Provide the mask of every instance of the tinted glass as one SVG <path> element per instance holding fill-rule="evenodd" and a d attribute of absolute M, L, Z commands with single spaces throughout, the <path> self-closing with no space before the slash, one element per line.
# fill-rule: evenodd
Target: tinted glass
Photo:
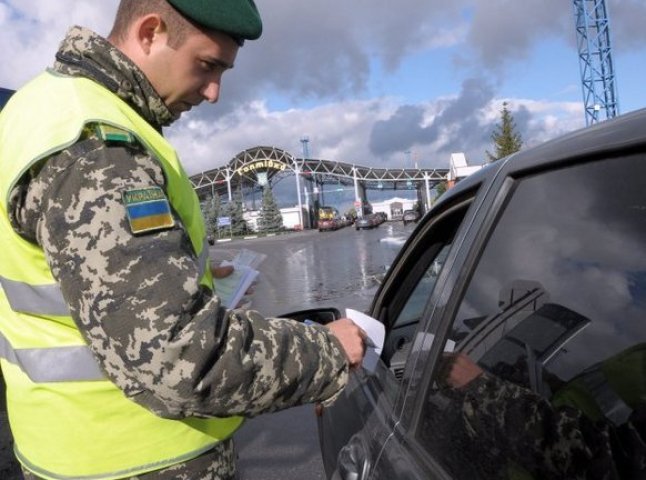
<path fill-rule="evenodd" d="M 623 445 L 623 430 L 634 431 L 634 416 L 642 408 L 646 390 L 646 242 L 646 157 L 638 156 L 587 163 L 520 179 L 479 261 L 460 306 L 449 337 L 457 351 L 464 353 L 488 373 L 460 389 L 450 388 L 444 381 L 448 369 L 438 369 L 428 393 L 417 435 L 425 448 L 456 478 L 571 478 L 590 467 L 591 451 L 605 459 L 599 470 L 617 468 L 621 478 L 635 457 L 633 440 Z M 628 453 L 623 459 L 609 458 L 620 449 Z"/>
<path fill-rule="evenodd" d="M 414 287 L 403 308 L 396 318 L 392 330 L 388 333 L 384 355 L 384 359 L 389 359 L 390 367 L 398 380 L 402 378 L 405 364 L 408 357 L 416 329 L 421 318 L 425 307 L 434 288 L 450 247 L 450 243 L 434 245 L 433 250 L 438 253 L 432 257 L 432 260 L 417 283 Z"/>
<path fill-rule="evenodd" d="M 425 309 L 435 288 L 437 280 L 444 266 L 449 251 L 457 231 L 462 222 L 472 198 L 470 196 L 463 201 L 434 216 L 425 228 L 416 233 L 414 240 L 403 254 L 396 269 L 402 272 L 392 282 L 390 289 L 390 298 L 386 302 L 388 314 L 385 322 L 387 331 L 383 351 L 381 358 L 398 381 L 402 380 L 406 364 L 414 342 L 420 321 L 424 318 Z"/>

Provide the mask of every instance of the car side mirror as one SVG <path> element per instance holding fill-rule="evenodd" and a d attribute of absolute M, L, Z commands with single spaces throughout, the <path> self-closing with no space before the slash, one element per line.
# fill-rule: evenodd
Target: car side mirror
<path fill-rule="evenodd" d="M 316 309 L 311 309 L 298 311 L 281 315 L 279 316 L 282 318 L 288 318 L 300 322 L 305 322 L 305 321 L 317 323 L 323 325 L 330 323 L 338 319 L 342 318 L 340 311 L 335 308 L 318 308 Z"/>

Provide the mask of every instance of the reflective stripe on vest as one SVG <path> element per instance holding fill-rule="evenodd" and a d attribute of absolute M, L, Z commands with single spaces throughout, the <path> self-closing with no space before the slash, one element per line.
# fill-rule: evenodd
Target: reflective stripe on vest
<path fill-rule="evenodd" d="M 17 366 L 35 383 L 75 381 L 88 381 L 105 380 L 105 375 L 101 370 L 89 348 L 85 346 L 76 346 L 49 348 L 14 349 L 4 335 L 0 332 L 0 357 Z"/>
<path fill-rule="evenodd" d="M 0 283 L 12 309 L 17 312 L 57 316 L 66 316 L 70 314 L 69 309 L 63 297 L 62 293 L 58 284 L 34 286 L 23 282 L 14 281 L 0 276 Z"/>
<path fill-rule="evenodd" d="M 0 275 L 0 285 L 4 291 L 11 307 L 16 312 L 56 316 L 66 316 L 70 315 L 69 309 L 58 284 L 44 285 L 31 285 L 26 283 L 11 280 Z M 199 269 L 198 274 L 198 278 L 202 278 L 208 268 L 209 256 L 209 252 L 207 248 L 203 248 L 199 255 L 198 262 Z M 206 238 L 203 243 L 206 245 Z"/>
<path fill-rule="evenodd" d="M 49 348 L 14 349 L 0 331 L 0 357 L 19 366 L 34 383 L 47 382 L 102 380 L 106 378 L 88 347 L 84 346 L 77 346 Z M 57 316 L 69 315 L 69 310 L 58 284 L 34 286 L 23 282 L 13 281 L 0 275 L 0 284 L 12 309 L 17 312 L 35 314 Z M 204 248 L 199 257 L 199 279 L 203 276 L 208 264 L 209 256 L 208 249 Z"/>

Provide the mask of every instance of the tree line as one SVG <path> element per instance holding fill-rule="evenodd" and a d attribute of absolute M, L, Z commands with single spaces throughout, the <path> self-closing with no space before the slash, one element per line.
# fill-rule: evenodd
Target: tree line
<path fill-rule="evenodd" d="M 215 195 L 201 204 L 208 237 L 213 238 L 232 237 L 245 235 L 252 232 L 252 230 L 243 216 L 244 210 L 243 206 L 244 200 L 241 188 L 237 189 L 233 195 L 232 201 L 223 204 L 219 195 Z M 284 230 L 282 215 L 275 200 L 270 186 L 264 186 L 263 191 L 262 204 L 257 221 L 257 231 L 261 233 L 275 233 Z"/>

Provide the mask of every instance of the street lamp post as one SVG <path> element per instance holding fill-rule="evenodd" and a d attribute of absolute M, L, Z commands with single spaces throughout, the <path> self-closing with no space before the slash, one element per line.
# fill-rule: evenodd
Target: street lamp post
<path fill-rule="evenodd" d="M 294 159 L 295 169 L 296 181 L 297 191 L 298 207 L 299 221 L 302 229 L 304 229 L 303 217 L 302 210 L 302 199 L 301 195 L 300 176 L 300 172 L 301 170 L 296 159 Z"/>

